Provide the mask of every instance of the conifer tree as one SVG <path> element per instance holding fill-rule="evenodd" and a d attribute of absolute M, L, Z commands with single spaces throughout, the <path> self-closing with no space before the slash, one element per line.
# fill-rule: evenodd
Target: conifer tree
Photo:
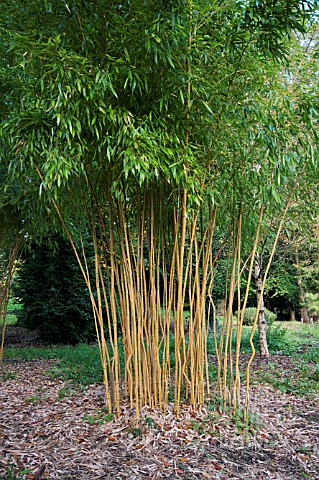
<path fill-rule="evenodd" d="M 22 305 L 22 309 L 18 313 L 18 323 L 29 329 L 38 331 L 41 338 L 49 343 L 68 343 L 72 344 L 93 340 L 95 336 L 92 309 L 89 294 L 72 249 L 68 242 L 60 236 L 55 235 L 50 241 L 44 241 L 39 245 L 34 245 L 24 253 L 16 273 L 13 293 Z"/>

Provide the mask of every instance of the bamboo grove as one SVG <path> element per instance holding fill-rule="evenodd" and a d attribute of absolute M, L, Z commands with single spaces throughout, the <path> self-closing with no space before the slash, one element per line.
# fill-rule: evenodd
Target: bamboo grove
<path fill-rule="evenodd" d="M 36 235 L 32 218 L 42 218 L 39 230 L 63 228 L 73 247 L 90 294 L 100 353 L 108 409 L 120 415 L 122 399 L 127 401 L 139 411 L 144 405 L 164 409 L 173 401 L 177 416 L 184 401 L 197 408 L 215 393 L 236 409 L 244 404 L 246 415 L 249 407 L 249 371 L 255 352 L 251 336 L 252 356 L 245 371 L 241 371 L 240 347 L 244 312 L 246 308 L 256 255 L 265 238 L 271 237 L 273 248 L 265 274 L 264 283 L 277 241 L 290 205 L 295 201 L 301 182 L 314 182 L 316 174 L 314 99 L 297 97 L 300 75 L 293 77 L 280 61 L 296 50 L 302 57 L 304 46 L 297 38 L 310 29 L 316 2 L 281 1 L 271 5 L 266 2 L 147 1 L 102 2 L 77 2 L 71 5 L 58 1 L 52 2 L 6 3 L 7 16 L 16 25 L 23 24 L 24 34 L 4 22 L 2 27 L 6 69 L 21 89 L 19 101 L 12 100 L 1 129 L 2 159 L 19 190 L 20 212 Z M 214 335 L 217 374 L 212 378 L 212 358 L 207 352 L 208 335 Z M 227 306 L 222 320 L 218 322 L 216 299 L 223 297 Z M 296 69 L 301 70 L 309 50 Z M 94 248 L 94 259 L 89 252 L 88 244 Z M 235 325 L 232 311 L 238 311 Z M 313 84 L 303 87 L 311 92 Z"/>

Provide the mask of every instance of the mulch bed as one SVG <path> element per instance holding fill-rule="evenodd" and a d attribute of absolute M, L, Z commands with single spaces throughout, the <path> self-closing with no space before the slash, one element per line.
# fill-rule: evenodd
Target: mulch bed
<path fill-rule="evenodd" d="M 144 407 L 139 423 L 135 424 L 135 411 L 124 404 L 121 418 L 108 422 L 104 408 L 103 386 L 98 384 L 91 385 L 83 391 L 76 390 L 61 379 L 51 379 L 48 372 L 54 366 L 55 360 L 17 361 L 5 359 L 0 390 L 0 479 L 16 478 L 68 480 L 127 479 L 176 479 L 193 480 L 197 479 L 244 480 L 267 479 L 280 480 L 319 479 L 319 413 L 318 402 L 284 394 L 267 385 L 254 385 L 251 390 L 251 406 L 252 418 L 259 416 L 255 428 L 244 434 L 240 423 L 236 425 L 229 415 L 207 410 L 195 413 L 187 406 L 183 406 L 180 418 L 176 419 L 171 406 L 165 414 Z M 30 473 L 19 474 L 23 469 L 29 469 Z"/>

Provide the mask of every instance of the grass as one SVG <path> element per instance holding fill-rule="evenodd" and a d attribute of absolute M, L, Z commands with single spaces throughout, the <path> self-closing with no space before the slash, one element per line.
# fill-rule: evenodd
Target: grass
<path fill-rule="evenodd" d="M 15 314 L 7 313 L 6 318 L 6 325 L 15 325 L 17 321 L 17 318 Z M 0 325 L 3 325 L 3 318 L 1 318 L 0 321 Z"/>
<path fill-rule="evenodd" d="M 22 480 L 24 479 L 26 474 L 30 473 L 33 471 L 30 469 L 18 469 L 13 466 L 15 465 L 12 465 L 12 469 L 8 467 L 6 479 L 9 480 Z"/>
<path fill-rule="evenodd" d="M 12 325 L 16 324 L 17 321 L 17 317 L 15 313 L 13 313 L 22 308 L 22 305 L 14 302 L 11 298 L 8 303 L 7 307 L 6 324 L 8 325 Z M 1 316 L 0 321 L 0 326 L 3 325 L 3 319 Z"/>
<path fill-rule="evenodd" d="M 254 370 L 253 378 L 256 383 L 267 383 L 274 386 L 283 392 L 292 393 L 299 395 L 311 396 L 319 394 L 319 324 L 308 325 L 297 322 L 275 322 L 267 331 L 268 345 L 270 353 L 270 358 L 260 362 L 258 368 Z M 250 341 L 251 327 L 243 327 L 241 346 L 241 352 L 250 355 L 251 351 Z M 215 352 L 213 335 L 209 335 L 208 342 L 208 353 L 214 356 Z M 209 367 L 210 378 L 213 382 L 216 377 L 216 366 L 212 363 Z M 258 347 L 258 332 L 256 332 L 253 340 L 256 350 L 256 356 L 258 357 L 259 348 Z M 233 347 L 235 343 L 236 330 L 233 336 Z"/>
<path fill-rule="evenodd" d="M 254 374 L 254 381 L 269 383 L 284 392 L 290 392 L 301 395 L 311 395 L 319 392 L 319 324 L 308 325 L 297 322 L 276 322 L 268 331 L 268 341 L 271 354 L 270 360 L 262 362 Z M 46 373 L 51 378 L 63 378 L 69 382 L 85 386 L 97 382 L 102 382 L 102 374 L 98 347 L 94 345 L 86 345 L 82 344 L 75 347 L 69 346 L 64 346 L 13 348 L 6 348 L 4 352 L 4 358 L 29 360 L 42 359 L 56 359 L 57 361 Z M 244 327 L 242 339 L 242 353 L 250 354 L 251 350 L 249 342 L 251 327 Z M 208 340 L 208 350 L 211 355 L 215 354 L 213 335 L 210 334 Z M 216 366 L 211 365 L 210 372 L 210 378 L 214 382 L 216 378 Z M 60 397 L 68 395 L 68 391 L 60 391 Z M 258 348 L 258 334 L 255 335 L 254 342 Z M 172 339 L 172 355 L 173 353 L 173 337 Z"/>
<path fill-rule="evenodd" d="M 270 330 L 270 339 L 272 334 L 274 336 L 270 341 L 273 345 L 272 355 L 270 363 L 266 363 L 260 366 L 256 373 L 256 381 L 271 384 L 283 392 L 306 396 L 311 396 L 319 394 L 319 324 L 309 325 L 298 322 L 281 322 L 273 326 L 273 334 Z"/>
<path fill-rule="evenodd" d="M 109 422 L 113 420 L 114 416 L 114 414 L 109 412 L 106 408 L 99 410 L 101 409 L 97 410 L 96 411 L 95 415 L 90 415 L 84 414 L 83 419 L 83 421 L 88 422 L 91 426 L 94 425 L 101 425 L 107 422 Z"/>
<path fill-rule="evenodd" d="M 94 345 L 84 345 L 72 346 L 31 347 L 21 348 L 9 347 L 4 350 L 4 358 L 15 359 L 20 359 L 30 361 L 40 359 L 56 359 L 59 361 L 45 372 L 51 378 L 62 378 L 85 386 L 97 382 L 102 382 L 102 374 L 98 347 Z"/>

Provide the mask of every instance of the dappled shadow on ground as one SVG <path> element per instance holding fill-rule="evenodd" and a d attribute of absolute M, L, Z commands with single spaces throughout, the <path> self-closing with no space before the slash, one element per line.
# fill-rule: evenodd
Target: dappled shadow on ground
<path fill-rule="evenodd" d="M 30 331 L 18 325 L 14 324 L 15 325 L 7 325 L 5 331 L 5 344 L 4 342 L 5 347 L 12 346 L 16 347 L 35 346 L 42 345 L 43 343 L 40 338 L 36 331 Z M 0 328 L 2 329 L 2 325 Z"/>
<path fill-rule="evenodd" d="M 121 418 L 111 420 L 104 408 L 104 397 L 103 386 L 99 384 L 92 385 L 81 391 L 60 378 L 52 378 L 56 360 L 19 361 L 5 360 L 0 389 L 0 479 L 6 479 L 16 472 L 16 478 L 68 480 L 119 479 L 181 479 L 185 480 L 206 479 L 230 480 L 235 479 L 249 480 L 262 479 L 280 480 L 319 479 L 318 447 L 319 443 L 318 404 L 315 398 L 311 400 L 282 393 L 270 386 L 255 384 L 251 390 L 251 425 L 247 432 L 241 422 L 232 420 L 228 414 L 219 412 L 213 403 L 199 412 L 192 412 L 187 405 L 183 406 L 180 418 L 176 419 L 171 406 L 165 414 L 148 408 L 143 409 L 139 423 L 135 423 L 135 411 L 123 403 Z M 24 469 L 31 470 L 25 476 L 21 473 Z"/>

